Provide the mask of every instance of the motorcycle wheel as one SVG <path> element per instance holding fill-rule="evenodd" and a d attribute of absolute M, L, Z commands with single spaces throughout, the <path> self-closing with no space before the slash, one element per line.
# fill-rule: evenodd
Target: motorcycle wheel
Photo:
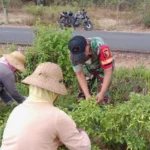
<path fill-rule="evenodd" d="M 89 22 L 88 20 L 88 22 L 84 24 L 84 29 L 87 31 L 92 31 L 93 29 L 93 25 L 90 20 Z"/>
<path fill-rule="evenodd" d="M 62 30 L 66 27 L 65 22 L 65 18 L 61 18 L 59 21 L 59 26 L 61 30 L 62 28 Z"/>

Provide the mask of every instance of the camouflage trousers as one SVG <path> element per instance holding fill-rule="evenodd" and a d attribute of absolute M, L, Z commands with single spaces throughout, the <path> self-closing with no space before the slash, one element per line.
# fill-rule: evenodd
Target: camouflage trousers
<path fill-rule="evenodd" d="M 102 71 L 101 73 L 99 72 L 95 69 L 90 70 L 90 71 L 86 69 L 83 68 L 83 69 L 86 79 L 90 94 L 92 95 L 95 94 L 95 95 L 99 93 L 101 90 L 103 82 L 104 74 Z M 85 96 L 79 84 L 78 85 L 78 102 L 80 102 L 80 100 L 85 99 Z M 103 105 L 104 104 L 110 104 L 110 96 L 109 87 L 104 97 Z M 109 86 L 110 88 L 110 85 Z"/>

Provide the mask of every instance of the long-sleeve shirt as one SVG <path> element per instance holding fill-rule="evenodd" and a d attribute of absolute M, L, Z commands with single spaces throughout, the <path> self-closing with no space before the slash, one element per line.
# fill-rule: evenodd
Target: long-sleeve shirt
<path fill-rule="evenodd" d="M 68 147 L 68 149 L 73 150 L 91 150 L 91 144 L 88 135 L 83 131 L 80 132 L 77 130 L 75 122 L 63 111 L 49 103 L 50 102 L 42 102 L 28 101 L 28 97 L 27 100 L 15 108 L 9 117 L 6 127 L 4 131 L 1 150 L 57 150 L 59 145 L 60 141 Z"/>
<path fill-rule="evenodd" d="M 24 96 L 22 96 L 19 92 L 16 87 L 15 82 L 14 72 L 6 65 L 2 63 L 0 63 L 0 94 L 3 89 L 4 89 L 9 93 L 11 97 L 19 103 L 20 103 L 25 100 Z"/>

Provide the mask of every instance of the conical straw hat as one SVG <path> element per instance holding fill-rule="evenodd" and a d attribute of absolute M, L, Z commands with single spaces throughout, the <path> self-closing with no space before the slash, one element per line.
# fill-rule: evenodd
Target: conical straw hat
<path fill-rule="evenodd" d="M 65 95 L 67 94 L 67 91 L 65 86 L 63 82 L 63 76 L 61 68 L 56 64 L 50 62 L 47 62 L 43 63 L 37 66 L 37 67 L 33 73 L 29 76 L 25 78 L 22 82 L 25 84 L 37 86 L 39 87 L 47 90 L 58 94 Z"/>
<path fill-rule="evenodd" d="M 26 59 L 24 55 L 20 52 L 19 51 L 15 51 L 9 54 L 5 54 L 3 55 L 12 66 L 19 70 L 23 72 L 26 71 L 25 66 Z"/>

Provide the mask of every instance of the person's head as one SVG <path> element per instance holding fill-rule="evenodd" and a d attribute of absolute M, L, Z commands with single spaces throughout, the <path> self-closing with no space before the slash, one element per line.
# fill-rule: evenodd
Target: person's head
<path fill-rule="evenodd" d="M 41 94 L 37 96 L 39 96 L 44 98 L 45 96 L 47 100 L 50 96 L 52 98 L 51 102 L 53 103 L 59 94 L 60 95 L 66 95 L 67 93 L 66 87 L 65 86 L 63 82 L 63 74 L 61 69 L 57 64 L 50 62 L 46 62 L 38 65 L 34 72 L 23 80 L 22 83 L 29 85 L 30 85 L 30 94 L 34 94 L 36 90 L 36 94 Z M 47 94 L 47 98 L 45 95 L 43 94 Z"/>
<path fill-rule="evenodd" d="M 87 41 L 85 37 L 81 36 L 75 36 L 69 41 L 68 46 L 68 47 L 70 51 L 73 63 L 81 63 L 85 62 L 88 56 L 89 56 L 90 50 L 90 45 Z"/>
<path fill-rule="evenodd" d="M 25 66 L 26 60 L 25 56 L 20 52 L 19 51 L 15 51 L 9 54 L 5 54 L 3 55 L 6 59 L 10 65 L 12 65 L 15 69 L 20 71 L 25 72 L 26 70 Z"/>

